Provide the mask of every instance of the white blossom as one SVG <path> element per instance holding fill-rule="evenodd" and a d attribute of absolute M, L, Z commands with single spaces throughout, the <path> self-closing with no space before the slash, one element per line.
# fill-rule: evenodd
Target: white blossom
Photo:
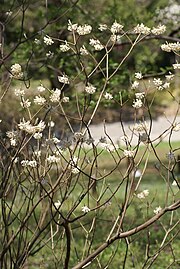
<path fill-rule="evenodd" d="M 70 31 L 76 31 L 78 26 L 78 24 L 72 24 L 72 23 L 69 19 L 68 21 L 68 25 L 67 29 Z"/>
<path fill-rule="evenodd" d="M 154 78 L 153 81 L 154 85 L 158 87 L 162 85 L 163 83 L 163 81 L 159 78 Z"/>
<path fill-rule="evenodd" d="M 8 131 L 7 130 L 6 135 L 9 139 L 13 139 L 17 137 L 18 133 L 17 131 Z"/>
<path fill-rule="evenodd" d="M 69 101 L 69 97 L 65 96 L 62 98 L 62 102 L 64 103 L 68 103 Z"/>
<path fill-rule="evenodd" d="M 43 92 L 47 89 L 42 85 L 41 85 L 37 87 L 37 89 L 39 92 Z"/>
<path fill-rule="evenodd" d="M 46 57 L 51 58 L 54 56 L 54 53 L 50 51 L 49 50 L 46 54 Z"/>
<path fill-rule="evenodd" d="M 38 158 L 40 158 L 42 153 L 40 150 L 37 150 L 33 152 L 33 155 L 37 157 Z"/>
<path fill-rule="evenodd" d="M 46 125 L 45 125 L 44 121 L 41 120 L 35 127 L 36 131 L 38 132 L 42 132 L 45 128 Z"/>
<path fill-rule="evenodd" d="M 78 174 L 80 172 L 78 168 L 77 167 L 73 167 L 72 166 L 71 171 L 73 174 Z"/>
<path fill-rule="evenodd" d="M 152 34 L 156 35 L 160 35 L 164 33 L 166 30 L 166 26 L 164 25 L 158 25 L 157 27 L 153 27 L 152 31 L 151 29 Z"/>
<path fill-rule="evenodd" d="M 170 73 L 169 71 L 169 75 L 167 75 L 165 76 L 168 81 L 172 81 L 173 80 L 175 75 Z"/>
<path fill-rule="evenodd" d="M 56 103 L 54 102 L 59 102 L 60 100 L 61 90 L 56 88 L 56 90 L 51 94 L 50 98 L 49 98 L 51 102 Z"/>
<path fill-rule="evenodd" d="M 37 165 L 37 164 L 36 160 L 30 160 L 28 164 L 30 167 L 36 167 Z"/>
<path fill-rule="evenodd" d="M 179 42 L 173 43 L 169 43 L 167 42 L 166 44 L 162 44 L 161 47 L 162 50 L 168 52 L 172 52 L 170 51 L 176 52 L 180 51 L 180 43 Z"/>
<path fill-rule="evenodd" d="M 62 75 L 64 76 L 58 76 L 58 78 L 59 82 L 65 84 L 69 84 L 69 79 L 67 75 Z"/>
<path fill-rule="evenodd" d="M 109 100 L 113 99 L 113 98 L 112 94 L 111 94 L 107 92 L 104 94 L 105 99 Z"/>
<path fill-rule="evenodd" d="M 177 183 L 175 179 L 172 184 L 172 186 L 177 186 Z"/>
<path fill-rule="evenodd" d="M 84 56 L 89 54 L 88 50 L 86 49 L 84 45 L 80 48 L 80 54 L 83 55 L 84 55 Z"/>
<path fill-rule="evenodd" d="M 20 96 L 24 96 L 25 94 L 25 90 L 23 89 L 15 89 L 14 92 L 15 95 L 19 97 Z"/>
<path fill-rule="evenodd" d="M 156 214 L 161 213 L 159 212 L 163 209 L 159 206 L 154 209 L 154 213 Z"/>
<path fill-rule="evenodd" d="M 33 168 L 37 166 L 37 164 L 36 160 L 23 160 L 22 159 L 21 164 L 23 167 L 29 167 L 27 166 L 33 167 Z"/>
<path fill-rule="evenodd" d="M 46 99 L 44 97 L 40 96 L 35 96 L 34 101 L 35 104 L 40 105 L 44 105 L 46 103 Z"/>
<path fill-rule="evenodd" d="M 166 89 L 170 87 L 170 83 L 169 82 L 165 82 L 163 85 L 163 88 Z"/>
<path fill-rule="evenodd" d="M 70 50 L 70 47 L 68 43 L 67 42 L 66 40 L 65 43 L 65 44 L 60 45 L 60 49 L 62 52 L 66 52 Z"/>
<path fill-rule="evenodd" d="M 11 72 L 13 77 L 17 79 L 21 79 L 23 76 L 22 68 L 20 64 L 15 63 L 15 65 L 14 63 L 11 67 Z"/>
<path fill-rule="evenodd" d="M 39 39 L 35 38 L 34 41 L 35 44 L 40 45 L 41 43 L 41 41 Z"/>
<path fill-rule="evenodd" d="M 90 211 L 90 208 L 86 206 L 83 206 L 82 208 L 82 212 L 87 213 Z"/>
<path fill-rule="evenodd" d="M 98 39 L 90 39 L 89 44 L 94 47 L 95 50 L 99 51 L 103 49 L 104 49 L 104 47 Z"/>
<path fill-rule="evenodd" d="M 108 26 L 105 24 L 99 24 L 99 27 L 98 28 L 101 32 L 107 30 Z"/>
<path fill-rule="evenodd" d="M 85 91 L 90 94 L 91 94 L 95 93 L 96 89 L 97 88 L 92 85 L 93 84 L 87 83 L 89 84 L 85 87 Z"/>
<path fill-rule="evenodd" d="M 112 30 L 110 31 L 114 34 L 118 34 L 117 33 L 121 32 L 121 30 L 122 30 L 124 26 L 120 24 L 115 21 L 112 25 L 110 30 Z"/>
<path fill-rule="evenodd" d="M 92 29 L 92 26 L 90 25 L 84 24 L 86 25 L 81 25 L 77 27 L 77 33 L 80 35 L 86 35 L 90 33 L 91 33 Z"/>
<path fill-rule="evenodd" d="M 143 104 L 141 100 L 140 99 L 136 99 L 133 101 L 133 105 L 131 105 L 135 108 L 141 108 Z"/>
<path fill-rule="evenodd" d="M 140 79 L 144 78 L 143 77 L 142 73 L 140 72 L 136 72 L 135 74 L 135 78 Z"/>
<path fill-rule="evenodd" d="M 50 38 L 47 34 L 46 37 L 45 35 L 43 39 L 45 44 L 49 46 L 53 44 L 54 42 L 51 37 Z"/>
<path fill-rule="evenodd" d="M 146 26 L 142 23 L 140 24 L 138 24 L 134 29 L 134 33 L 139 34 L 144 34 L 145 35 L 150 34 L 151 30 L 150 28 Z"/>
<path fill-rule="evenodd" d="M 131 87 L 133 89 L 137 89 L 139 85 L 139 82 L 138 81 L 134 81 Z"/>
<path fill-rule="evenodd" d="M 60 158 L 55 155 L 49 155 L 46 160 L 47 160 L 48 163 L 51 164 L 60 162 Z"/>
<path fill-rule="evenodd" d="M 176 69 L 180 69 L 180 63 L 175 63 L 177 64 L 173 64 L 173 68 Z"/>
<path fill-rule="evenodd" d="M 38 132 L 34 134 L 33 137 L 37 140 L 41 139 L 42 137 L 42 133 Z"/>
<path fill-rule="evenodd" d="M 57 144 L 61 141 L 56 137 L 53 137 L 52 140 L 55 144 Z"/>
<path fill-rule="evenodd" d="M 13 139 L 10 139 L 10 145 L 14 147 L 17 145 L 17 140 L 15 138 L 11 138 Z"/>
<path fill-rule="evenodd" d="M 51 128 L 53 128 L 55 125 L 54 121 L 50 121 L 49 123 L 48 121 L 48 126 Z"/>
<path fill-rule="evenodd" d="M 140 100 L 144 98 L 145 92 L 137 92 L 139 93 L 135 93 L 135 95 L 136 99 L 140 99 Z"/>
<path fill-rule="evenodd" d="M 29 122 L 31 121 L 25 121 L 24 117 L 21 122 L 18 125 L 19 129 L 24 131 L 30 134 L 33 134 L 37 132 L 42 132 L 44 129 L 46 125 L 45 124 L 43 121 L 40 121 L 39 124 L 38 124 L 34 126 Z"/>
<path fill-rule="evenodd" d="M 31 101 L 30 103 L 29 99 L 25 99 L 27 100 L 22 100 L 22 102 L 20 102 L 20 105 L 24 108 L 29 108 L 31 105 Z"/>
<path fill-rule="evenodd" d="M 145 199 L 149 194 L 149 190 L 145 189 L 147 190 L 144 190 L 140 193 L 137 194 L 137 197 L 140 199 Z"/>

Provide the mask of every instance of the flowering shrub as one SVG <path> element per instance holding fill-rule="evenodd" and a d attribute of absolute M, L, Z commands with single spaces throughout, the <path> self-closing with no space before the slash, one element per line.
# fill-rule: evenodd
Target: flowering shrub
<path fill-rule="evenodd" d="M 104 137 L 95 140 L 91 133 L 91 124 L 100 106 L 103 101 L 117 103 L 121 111 L 127 101 L 120 95 L 115 97 L 108 87 L 109 83 L 115 76 L 119 76 L 124 63 L 139 42 L 151 35 L 162 35 L 167 28 L 163 25 L 158 25 L 152 28 L 140 23 L 132 29 L 128 29 L 116 21 L 111 25 L 99 24 L 100 37 L 95 36 L 91 25 L 79 25 L 69 20 L 67 26 L 69 33 L 67 40 L 60 40 L 49 33 L 44 35 L 43 40 L 44 45 L 49 47 L 58 42 L 60 54 L 70 53 L 74 56 L 68 60 L 76 63 L 70 75 L 66 71 L 66 65 L 57 77 L 59 88 L 53 89 L 40 84 L 31 96 L 22 84 L 29 78 L 22 63 L 13 63 L 9 68 L 11 83 L 16 82 L 16 90 L 9 86 L 2 93 L 1 102 L 6 95 L 7 91 L 11 91 L 12 98 L 17 98 L 19 103 L 18 113 L 22 115 L 19 122 L 14 123 L 1 140 L 1 186 L 0 190 L 1 208 L 1 233 L 0 268 L 21 268 L 27 263 L 31 264 L 31 257 L 40 254 L 43 249 L 47 249 L 53 257 L 53 268 L 71 268 L 75 269 L 88 267 L 93 268 L 112 268 L 111 263 L 117 253 L 113 249 L 106 266 L 100 254 L 118 241 L 124 241 L 127 249 L 122 262 L 125 266 L 129 248 L 136 240 L 136 234 L 141 234 L 147 230 L 146 241 L 146 252 L 142 264 L 142 268 L 150 268 L 167 245 L 172 250 L 172 265 L 177 265 L 172 243 L 177 238 L 177 226 L 179 222 L 176 211 L 180 204 L 177 193 L 179 183 L 176 173 L 176 169 L 178 161 L 176 153 L 179 148 L 174 148 L 171 141 L 174 132 L 180 130 L 180 124 L 177 120 L 179 108 L 179 99 L 171 93 L 170 87 L 176 73 L 169 73 L 163 79 L 155 77 L 150 81 L 143 81 L 143 75 L 139 69 L 134 75 L 133 81 L 129 86 L 133 99 L 129 101 L 134 111 L 134 124 L 129 134 L 126 132 L 123 121 L 120 122 L 124 136 L 115 141 L 109 136 L 104 122 Z M 176 112 L 172 121 L 167 129 L 161 131 L 161 126 L 157 137 L 152 138 L 152 124 L 151 108 L 158 91 L 169 93 L 177 103 Z M 147 174 L 148 164 L 152 155 L 157 159 L 158 163 L 155 168 L 158 172 L 158 176 L 164 180 L 166 191 L 160 204 L 155 193 L 143 188 L 143 183 Z M 112 52 L 120 40 L 126 40 L 129 44 L 129 49 L 126 54 L 110 72 L 109 66 Z M 164 233 L 162 242 L 157 245 L 153 253 L 151 249 L 151 234 L 149 230 L 155 223 L 159 224 Z M 167 163 L 158 155 L 157 148 L 165 136 L 169 138 Z M 161 44 L 161 50 L 179 55 L 179 42 Z M 71 104 L 72 96 L 67 92 L 65 86 L 75 91 L 76 111 L 72 111 Z M 56 129 L 57 119 L 56 114 L 61 115 L 66 123 L 66 128 Z M 137 206 L 141 212 L 141 219 L 133 218 L 131 210 L 137 210 Z M 96 242 L 103 220 L 106 227 L 101 238 Z M 172 64 L 172 70 L 179 71 L 179 62 Z M 148 98 L 152 86 L 155 92 L 149 103 Z M 162 220 L 164 215 L 168 215 L 170 220 L 164 224 Z M 102 167 L 102 161 L 108 160 L 107 167 Z M 119 179 L 112 185 L 114 175 Z M 42 41 L 36 38 L 33 42 L 37 44 Z M 79 92 L 76 88 L 81 81 L 81 88 Z M 50 50 L 47 57 L 54 55 Z M 83 249 L 77 248 L 79 243 Z M 1 125 L 5 124 L 2 117 Z"/>

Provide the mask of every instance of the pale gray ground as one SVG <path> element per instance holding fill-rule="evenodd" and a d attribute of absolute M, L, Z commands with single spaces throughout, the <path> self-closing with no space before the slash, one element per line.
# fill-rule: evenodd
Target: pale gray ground
<path fill-rule="evenodd" d="M 168 141 L 169 139 L 170 134 L 171 136 L 171 141 L 179 141 L 180 143 L 180 130 L 178 131 L 172 131 L 172 128 L 170 128 L 174 123 L 180 124 L 180 116 L 175 117 L 171 116 L 167 117 L 163 116 L 162 116 L 152 121 L 152 128 L 150 136 L 151 141 L 152 140 L 157 139 L 156 141 L 157 143 L 160 139 L 164 141 Z M 120 122 L 116 122 L 116 123 L 101 124 L 95 125 L 90 125 L 89 129 L 90 129 L 91 134 L 95 141 L 95 143 L 99 141 L 100 138 L 106 136 L 105 132 L 105 128 L 107 133 L 110 136 L 114 143 L 118 143 L 119 141 L 121 144 L 121 137 L 125 135 L 124 134 Z M 123 124 L 126 134 L 131 140 L 132 132 L 132 128 L 134 124 L 133 122 L 124 123 Z M 131 146 L 136 144 L 138 139 L 136 135 L 133 135 L 131 142 Z M 165 132 L 163 136 L 161 138 L 157 138 L 164 132 Z M 148 126 L 149 124 L 150 126 L 150 121 L 146 121 Z"/>

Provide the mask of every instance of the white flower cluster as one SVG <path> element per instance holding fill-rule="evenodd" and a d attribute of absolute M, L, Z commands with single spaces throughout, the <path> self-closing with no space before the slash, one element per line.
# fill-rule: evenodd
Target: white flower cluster
<path fill-rule="evenodd" d="M 68 103 L 69 101 L 69 97 L 65 96 L 62 98 L 62 102 L 64 103 Z"/>
<path fill-rule="evenodd" d="M 41 132 L 38 132 L 34 133 L 33 137 L 37 140 L 40 140 L 42 137 L 42 133 Z"/>
<path fill-rule="evenodd" d="M 134 81 L 132 84 L 131 88 L 133 89 L 137 89 L 139 86 L 139 82 L 138 81 Z"/>
<path fill-rule="evenodd" d="M 17 79 L 19 79 L 23 78 L 23 74 L 21 65 L 16 63 L 12 65 L 11 68 L 11 72 L 13 77 Z"/>
<path fill-rule="evenodd" d="M 112 94 L 111 94 L 107 92 L 104 94 L 104 96 L 106 100 L 110 100 L 114 98 L 113 97 Z"/>
<path fill-rule="evenodd" d="M 163 85 L 163 81 L 159 78 L 154 78 L 153 81 L 154 85 L 156 86 L 158 90 L 161 90 L 166 89 L 170 87 L 170 83 L 169 82 L 165 82 Z"/>
<path fill-rule="evenodd" d="M 120 32 L 122 31 L 120 30 L 122 30 L 124 26 L 120 24 L 115 21 L 112 25 L 110 31 L 111 29 L 112 34 L 116 34 Z"/>
<path fill-rule="evenodd" d="M 60 100 L 61 90 L 56 88 L 56 90 L 51 94 L 50 99 L 51 102 L 56 103 L 54 102 L 59 102 Z"/>
<path fill-rule="evenodd" d="M 49 51 L 46 53 L 46 57 L 51 58 L 53 58 L 54 54 L 53 52 Z"/>
<path fill-rule="evenodd" d="M 152 34 L 156 35 L 160 35 L 164 33 L 166 30 L 166 26 L 164 25 L 158 25 L 157 27 L 153 27 L 152 31 L 151 29 Z"/>
<path fill-rule="evenodd" d="M 145 199 L 149 194 L 149 190 L 143 190 L 143 191 L 137 194 L 137 197 L 140 199 Z"/>
<path fill-rule="evenodd" d="M 80 54 L 83 55 L 84 55 L 84 56 L 89 54 L 88 50 L 86 49 L 84 45 L 80 48 Z"/>
<path fill-rule="evenodd" d="M 43 40 L 46 45 L 49 46 L 53 44 L 54 42 L 50 36 L 46 35 L 47 36 L 44 36 Z"/>
<path fill-rule="evenodd" d="M 59 157 L 55 155 L 50 155 L 46 158 L 48 159 L 46 159 L 49 164 L 58 163 L 61 161 L 60 157 Z"/>
<path fill-rule="evenodd" d="M 180 43 L 179 42 L 173 43 L 169 43 L 167 42 L 166 44 L 162 44 L 161 47 L 162 50 L 168 52 L 172 52 L 170 51 L 176 52 L 180 51 Z"/>
<path fill-rule="evenodd" d="M 31 121 L 25 121 L 24 118 L 23 119 L 18 125 L 19 129 L 24 131 L 30 134 L 35 134 L 37 132 L 42 132 L 45 128 L 46 125 L 45 124 L 43 121 L 41 121 L 36 125 L 33 126 L 30 122 Z"/>
<path fill-rule="evenodd" d="M 7 134 L 6 135 L 10 140 L 10 145 L 14 147 L 17 145 L 17 138 L 18 132 L 16 131 L 9 131 L 5 133 Z"/>
<path fill-rule="evenodd" d="M 23 167 L 29 167 L 27 166 L 32 167 L 33 167 L 33 168 L 37 166 L 37 161 L 35 160 L 23 160 L 22 159 L 21 164 Z"/>
<path fill-rule="evenodd" d="M 161 213 L 159 212 L 163 209 L 159 206 L 154 209 L 154 213 L 156 214 Z"/>
<path fill-rule="evenodd" d="M 135 74 L 135 78 L 139 79 L 139 80 L 143 78 L 143 76 L 141 72 L 136 72 Z"/>
<path fill-rule="evenodd" d="M 21 100 L 20 105 L 24 108 L 29 108 L 31 105 L 31 101 L 29 101 L 29 99 L 24 100 L 26 99 L 22 99 L 22 102 Z"/>
<path fill-rule="evenodd" d="M 46 99 L 43 97 L 39 95 L 40 96 L 35 96 L 34 101 L 35 104 L 40 105 L 44 105 L 46 103 Z"/>
<path fill-rule="evenodd" d="M 78 159 L 75 155 L 70 161 L 71 168 L 71 172 L 74 174 L 78 174 L 80 171 L 79 170 L 78 163 Z"/>
<path fill-rule="evenodd" d="M 83 206 L 82 208 L 82 212 L 87 213 L 90 211 L 90 208 L 86 207 L 88 206 Z"/>
<path fill-rule="evenodd" d="M 143 104 L 143 103 L 140 99 L 136 99 L 133 101 L 133 105 L 132 106 L 137 109 L 137 108 L 141 108 Z"/>
<path fill-rule="evenodd" d="M 16 89 L 15 88 L 14 93 L 17 97 L 21 96 L 24 96 L 25 94 L 25 90 L 23 89 Z"/>
<path fill-rule="evenodd" d="M 80 35 L 85 35 L 90 34 L 92 30 L 92 26 L 87 24 L 83 25 L 79 25 L 78 27 L 78 24 L 72 24 L 72 23 L 69 19 L 68 21 L 68 25 L 67 29 L 72 32 L 76 32 Z"/>
<path fill-rule="evenodd" d="M 103 49 L 104 49 L 104 47 L 98 39 L 90 39 L 89 44 L 94 47 L 95 50 L 99 51 Z"/>
<path fill-rule="evenodd" d="M 69 51 L 70 49 L 70 47 L 68 43 L 67 42 L 66 40 L 65 43 L 65 44 L 60 45 L 60 51 L 65 52 Z"/>
<path fill-rule="evenodd" d="M 69 19 L 68 21 L 68 25 L 67 29 L 70 31 L 76 31 L 78 26 L 78 24 L 72 24 L 72 23 Z"/>
<path fill-rule="evenodd" d="M 151 30 L 150 28 L 146 26 L 142 23 L 140 24 L 138 24 L 134 29 L 134 33 L 138 34 L 142 34 L 146 35 L 150 34 Z"/>
<path fill-rule="evenodd" d="M 135 152 L 132 150 L 124 150 L 123 153 L 125 156 L 125 157 L 129 157 L 132 158 L 133 157 Z"/>
<path fill-rule="evenodd" d="M 93 84 L 87 83 L 89 84 L 85 87 L 85 91 L 90 94 L 91 94 L 95 93 L 96 89 L 97 88 L 92 85 Z"/>
<path fill-rule="evenodd" d="M 92 30 L 92 26 L 90 25 L 84 24 L 86 25 L 81 25 L 77 27 L 77 33 L 80 35 L 85 35 L 90 34 Z"/>
<path fill-rule="evenodd" d="M 137 99 L 143 99 L 145 94 L 145 92 L 137 92 L 139 93 L 135 93 L 136 100 Z"/>
<path fill-rule="evenodd" d="M 136 99 L 134 100 L 133 101 L 133 105 L 132 106 L 137 109 L 137 108 L 141 108 L 143 104 L 142 100 L 144 97 L 145 92 L 144 94 L 144 92 L 140 92 L 135 94 Z"/>
<path fill-rule="evenodd" d="M 99 24 L 99 28 L 98 29 L 102 32 L 108 29 L 108 26 L 105 24 Z"/>
<path fill-rule="evenodd" d="M 174 65 L 173 63 L 173 68 L 176 69 L 180 69 L 180 63 L 175 63 Z"/>
<path fill-rule="evenodd" d="M 39 92 L 43 92 L 47 89 L 42 85 L 41 85 L 37 87 L 37 89 Z"/>
<path fill-rule="evenodd" d="M 67 75 L 62 75 L 64 76 L 58 76 L 58 78 L 59 82 L 65 84 L 69 84 L 69 82 L 70 84 L 69 79 Z"/>

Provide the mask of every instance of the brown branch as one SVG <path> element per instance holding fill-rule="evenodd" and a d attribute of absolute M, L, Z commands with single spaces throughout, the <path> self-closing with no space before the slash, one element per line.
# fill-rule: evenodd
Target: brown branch
<path fill-rule="evenodd" d="M 128 231 L 120 233 L 118 233 L 112 237 L 107 241 L 104 243 L 99 247 L 92 253 L 86 258 L 82 261 L 73 267 L 72 269 L 79 269 L 84 267 L 92 262 L 94 258 L 95 258 L 110 245 L 115 241 L 119 239 L 128 237 L 138 233 L 139 232 L 145 229 L 151 225 L 164 215 L 166 212 L 175 210 L 179 208 L 180 206 L 180 200 L 178 200 L 178 201 L 168 207 L 165 208 L 161 210 L 161 212 L 151 218 L 142 224 Z"/>

